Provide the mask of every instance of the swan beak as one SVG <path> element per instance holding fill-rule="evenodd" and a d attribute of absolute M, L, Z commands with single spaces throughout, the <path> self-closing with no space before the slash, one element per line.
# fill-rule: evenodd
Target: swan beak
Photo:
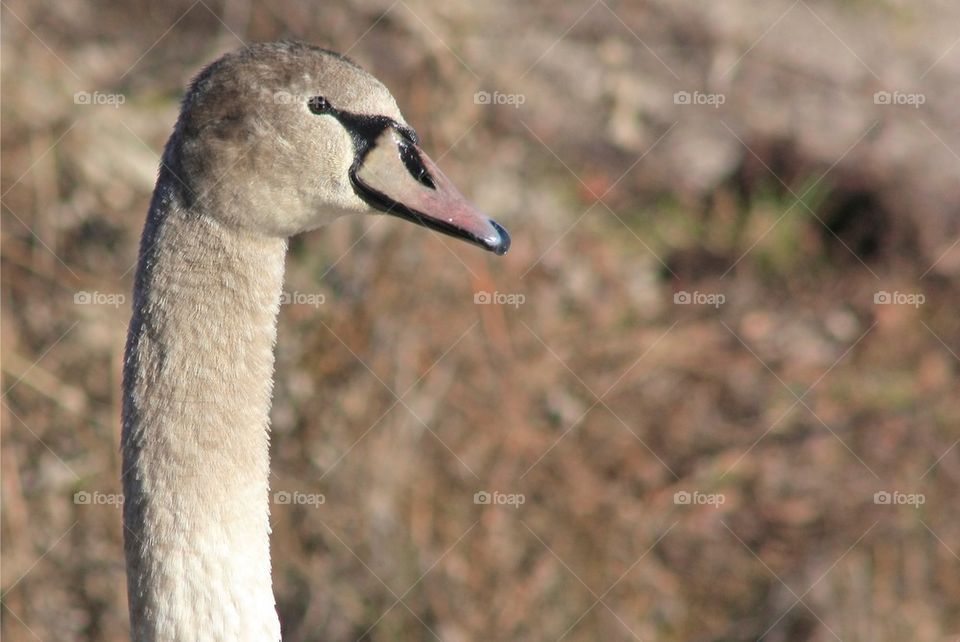
<path fill-rule="evenodd" d="M 359 159 L 351 173 L 351 179 L 360 196 L 374 208 L 440 232 L 475 244 L 498 255 L 504 255 L 510 247 L 510 237 L 505 229 L 471 204 L 415 142 L 392 127 L 387 127 Z"/>

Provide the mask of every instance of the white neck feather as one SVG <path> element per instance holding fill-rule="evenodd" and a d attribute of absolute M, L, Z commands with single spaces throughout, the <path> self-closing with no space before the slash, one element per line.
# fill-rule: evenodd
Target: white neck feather
<path fill-rule="evenodd" d="M 280 640 L 280 628 L 272 592 L 269 543 L 269 418 L 277 315 L 282 285 L 286 241 L 227 229 L 201 213 L 180 207 L 172 189 L 157 189 L 144 232 L 124 369 L 123 469 L 125 542 L 132 635 L 135 640 Z"/>

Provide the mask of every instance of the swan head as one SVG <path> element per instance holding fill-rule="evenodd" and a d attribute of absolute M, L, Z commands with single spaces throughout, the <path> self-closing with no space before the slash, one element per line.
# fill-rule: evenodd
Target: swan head
<path fill-rule="evenodd" d="M 285 237 L 316 228 L 348 213 L 388 213 L 475 244 L 501 255 L 511 244 L 507 232 L 466 200 L 422 149 L 416 132 L 408 125 L 385 85 L 342 55 L 298 42 L 255 44 L 220 58 L 197 76 L 184 99 L 176 129 L 166 149 L 161 172 L 169 172 L 168 182 L 200 211 L 224 224 L 267 235 Z"/>

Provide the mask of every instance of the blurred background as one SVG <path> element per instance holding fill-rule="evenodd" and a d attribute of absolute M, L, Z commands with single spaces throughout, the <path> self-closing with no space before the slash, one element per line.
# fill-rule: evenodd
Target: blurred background
<path fill-rule="evenodd" d="M 957 640 L 960 635 L 960 180 L 960 5 L 942 0 L 623 1 L 430 3 L 421 0 L 96 2 L 2 1 L 2 637 L 8 640 L 124 640 L 128 630 L 119 505 L 120 368 L 139 238 L 162 150 L 188 80 L 215 57 L 250 42 L 292 37 L 344 52 L 386 83 L 430 152 L 462 191 L 511 230 L 514 248 L 502 259 L 387 216 L 347 219 L 292 241 L 280 325 L 272 425 L 274 581 L 286 640 Z"/>

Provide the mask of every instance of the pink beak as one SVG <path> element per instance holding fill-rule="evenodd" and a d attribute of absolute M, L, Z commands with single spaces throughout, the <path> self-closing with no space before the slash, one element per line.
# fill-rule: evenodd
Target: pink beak
<path fill-rule="evenodd" d="M 351 178 L 359 192 L 375 208 L 449 235 L 475 244 L 499 255 L 505 254 L 510 247 L 510 238 L 506 230 L 475 207 L 459 192 L 431 159 L 414 142 L 403 136 L 393 127 L 386 127 L 351 172 Z"/>

